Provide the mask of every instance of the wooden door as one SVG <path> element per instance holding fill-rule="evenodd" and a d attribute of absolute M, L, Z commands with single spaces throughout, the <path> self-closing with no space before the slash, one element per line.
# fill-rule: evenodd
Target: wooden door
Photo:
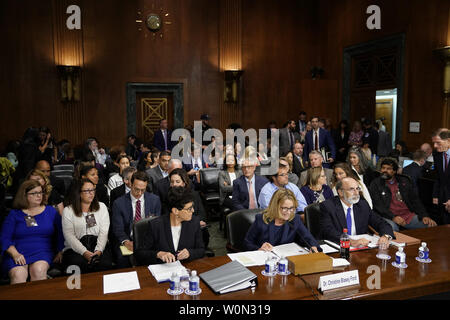
<path fill-rule="evenodd" d="M 385 118 L 383 122 L 386 128 L 386 132 L 388 132 L 392 138 L 392 128 L 393 106 L 393 100 L 392 98 L 390 99 L 377 99 L 376 102 L 375 120 L 377 120 L 381 118 Z"/>
<path fill-rule="evenodd" d="M 153 142 L 154 132 L 160 128 L 159 124 L 161 119 L 167 119 L 169 129 L 173 128 L 173 95 L 169 93 L 136 93 L 136 118 L 137 122 L 136 129 L 136 135 L 144 140 L 144 142 Z"/>

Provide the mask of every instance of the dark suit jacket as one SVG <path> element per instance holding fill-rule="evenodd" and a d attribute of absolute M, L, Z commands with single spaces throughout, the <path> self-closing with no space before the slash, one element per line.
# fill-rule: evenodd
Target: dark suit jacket
<path fill-rule="evenodd" d="M 402 173 L 405 175 L 409 176 L 412 180 L 415 187 L 417 188 L 418 185 L 417 184 L 418 179 L 422 177 L 423 175 L 423 168 L 420 166 L 415 162 L 411 163 L 411 164 L 404 168 L 403 169 Z"/>
<path fill-rule="evenodd" d="M 110 202 L 112 208 L 115 200 L 124 195 L 125 195 L 126 187 L 125 189 L 125 184 L 123 184 L 117 187 L 112 190 L 111 189 L 110 196 Z"/>
<path fill-rule="evenodd" d="M 373 204 L 373 210 L 381 216 L 388 219 L 394 219 L 394 214 L 390 211 L 390 207 L 392 196 L 391 192 L 384 179 L 378 176 L 370 185 L 369 189 Z M 395 175 L 398 183 L 398 187 L 403 201 L 411 212 L 417 214 L 420 220 L 428 215 L 417 193 L 417 191 L 412 182 L 407 176 Z"/>
<path fill-rule="evenodd" d="M 156 167 L 148 169 L 145 172 L 149 178 L 149 182 L 148 184 L 151 188 L 151 192 L 154 192 L 156 183 L 160 180 L 164 178 L 161 172 L 160 166 L 158 164 Z"/>
<path fill-rule="evenodd" d="M 161 151 L 166 151 L 164 139 L 161 129 L 158 129 L 155 133 L 154 135 L 153 146 L 157 148 L 157 149 Z M 167 150 L 171 150 L 172 149 L 172 145 L 171 138 L 172 132 L 171 130 L 167 130 Z"/>
<path fill-rule="evenodd" d="M 392 143 L 391 138 L 388 132 L 385 132 L 380 130 L 379 132 L 378 130 L 378 140 L 377 155 L 380 157 L 385 157 L 389 155 L 392 150 Z"/>
<path fill-rule="evenodd" d="M 344 211 L 339 197 L 337 196 L 320 203 L 320 210 L 321 214 L 320 219 L 320 227 L 322 234 L 322 238 L 339 244 L 341 234 L 343 233 L 343 229 L 347 228 L 347 224 Z M 369 225 L 375 229 L 380 235 L 388 234 L 394 237 L 394 234 L 391 226 L 377 214 L 371 210 L 366 200 L 361 198 L 359 202 L 353 205 L 353 209 L 356 232 L 358 234 L 365 234 L 369 231 L 368 227 Z"/>
<path fill-rule="evenodd" d="M 231 184 L 231 180 L 229 174 L 227 170 L 221 170 L 219 173 L 219 198 L 220 198 L 219 202 L 222 206 L 224 200 L 227 196 L 232 195 L 233 190 L 233 186 Z M 240 170 L 235 170 L 236 178 L 237 179 L 242 175 L 242 171 Z M 228 185 L 224 185 L 224 182 L 228 183 L 226 184 Z"/>
<path fill-rule="evenodd" d="M 143 248 L 136 250 L 134 255 L 139 265 L 145 265 L 163 263 L 160 259 L 157 258 L 157 253 L 160 251 L 170 252 L 175 255 L 176 255 L 173 243 L 170 221 L 170 215 L 163 215 L 150 221 L 148 231 L 145 235 Z M 178 252 L 186 248 L 189 251 L 190 257 L 182 262 L 186 262 L 203 257 L 205 250 L 201 232 L 199 218 L 193 215 L 191 220 L 182 222 L 181 233 L 178 246 Z"/>
<path fill-rule="evenodd" d="M 295 215 L 293 220 L 284 224 L 281 228 L 282 235 L 280 240 L 276 242 L 275 235 L 275 226 L 273 221 L 267 224 L 262 220 L 263 214 L 256 214 L 254 223 L 250 227 L 244 239 L 244 245 L 247 249 L 252 251 L 257 250 L 266 242 L 267 242 L 274 246 L 295 242 L 302 246 L 306 246 L 309 248 L 314 245 L 319 249 L 318 243 L 302 222 L 299 215 Z"/>
<path fill-rule="evenodd" d="M 336 160 L 336 150 L 335 145 L 330 133 L 326 130 L 322 128 L 319 128 L 319 149 L 325 148 L 331 152 L 331 157 Z M 314 143 L 313 136 L 314 130 L 310 130 L 312 131 L 307 132 L 305 137 L 304 154 L 303 152 L 304 161 L 309 161 L 309 154 L 314 148 Z M 329 168 L 330 166 L 327 162 L 322 165 Z"/>
<path fill-rule="evenodd" d="M 433 192 L 433 198 L 438 198 L 440 204 L 445 203 L 450 197 L 450 164 L 444 173 L 443 166 L 443 153 L 433 153 L 434 163 L 434 167 L 437 172 L 438 179 L 436 181 L 434 185 Z"/>
<path fill-rule="evenodd" d="M 341 136 L 341 131 L 338 127 L 338 129 L 333 130 L 331 134 L 336 148 L 336 162 L 345 162 L 349 146 L 348 141 L 350 133 L 349 131 L 345 131 L 344 133 L 344 137 Z M 343 148 L 346 149 L 342 152 L 338 151 Z"/>
<path fill-rule="evenodd" d="M 66 190 L 65 187 L 64 180 L 58 177 L 50 175 L 50 182 L 53 187 L 57 190 L 59 194 L 63 196 L 67 194 L 69 190 Z"/>
<path fill-rule="evenodd" d="M 249 209 L 249 196 L 247 184 L 246 179 L 244 175 L 236 179 L 233 183 L 233 188 L 232 199 L 234 210 Z M 270 181 L 266 178 L 261 176 L 255 175 L 255 189 L 256 197 L 255 201 L 258 202 L 260 192 L 264 185 Z"/>
<path fill-rule="evenodd" d="M 302 157 L 302 164 L 300 161 L 297 157 L 298 156 L 293 155 L 293 167 L 292 172 L 296 174 L 296 175 L 300 177 L 301 172 L 307 169 L 305 166 L 305 163 Z"/>
<path fill-rule="evenodd" d="M 112 220 L 111 224 L 113 235 L 120 245 L 122 241 L 126 240 L 130 240 L 130 237 L 133 226 L 133 213 L 132 206 L 131 197 L 130 193 L 128 193 L 120 197 L 114 202 L 112 210 Z M 145 192 L 144 195 L 145 207 L 145 211 L 142 215 L 142 218 L 147 217 L 151 215 L 161 215 L 161 205 L 159 197 L 151 193 Z"/>

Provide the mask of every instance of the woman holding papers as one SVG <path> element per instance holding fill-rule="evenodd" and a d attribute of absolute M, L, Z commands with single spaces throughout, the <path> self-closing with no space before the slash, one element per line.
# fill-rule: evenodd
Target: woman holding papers
<path fill-rule="evenodd" d="M 313 252 L 318 252 L 319 245 L 316 240 L 306 228 L 301 221 L 300 216 L 295 213 L 297 206 L 297 200 L 293 192 L 287 189 L 279 189 L 274 194 L 267 209 L 261 214 L 257 214 L 254 222 L 249 229 L 244 240 L 244 244 L 248 250 L 258 250 L 271 251 L 273 246 L 295 242 L 303 246 L 305 246 Z"/>
<path fill-rule="evenodd" d="M 161 263 L 171 263 L 177 260 L 190 261 L 203 257 L 205 252 L 200 225 L 199 217 L 193 215 L 194 208 L 193 205 L 194 199 L 190 190 L 182 187 L 170 187 L 168 194 L 168 203 L 170 210 L 170 214 L 157 217 L 149 222 L 147 233 L 144 236 L 144 245 L 140 248 L 136 250 L 134 254 L 139 265 L 147 265 Z"/>

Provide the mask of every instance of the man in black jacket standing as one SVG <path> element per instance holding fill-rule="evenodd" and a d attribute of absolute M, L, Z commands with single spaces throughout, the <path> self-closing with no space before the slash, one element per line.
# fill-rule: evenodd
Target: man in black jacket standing
<path fill-rule="evenodd" d="M 429 217 L 424 207 L 410 178 L 406 176 L 395 174 L 398 169 L 398 165 L 396 161 L 387 157 L 381 163 L 381 176 L 373 180 L 369 189 L 373 204 L 373 210 L 386 220 L 392 227 L 394 231 L 399 231 L 400 226 L 406 229 L 415 229 L 436 226 L 436 222 Z"/>

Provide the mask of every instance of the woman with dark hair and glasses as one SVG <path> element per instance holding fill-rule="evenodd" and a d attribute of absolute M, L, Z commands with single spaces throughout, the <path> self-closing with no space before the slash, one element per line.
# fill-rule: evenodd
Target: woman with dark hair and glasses
<path fill-rule="evenodd" d="M 63 211 L 62 225 L 65 241 L 65 249 L 63 257 L 63 263 L 68 266 L 71 265 L 78 265 L 82 273 L 105 270 L 112 268 L 112 261 L 110 249 L 108 243 L 108 235 L 110 223 L 108 210 L 105 204 L 97 200 L 95 184 L 86 178 L 76 182 L 69 195 L 68 204 Z"/>
<path fill-rule="evenodd" d="M 3 223 L 1 235 L 1 250 L 3 258 L 2 265 L 2 272 L 7 272 L 12 284 L 27 282 L 28 274 L 32 281 L 47 279 L 47 271 L 52 262 L 60 262 L 64 245 L 64 240 L 61 227 L 61 217 L 54 207 L 45 205 L 45 193 L 40 183 L 34 180 L 26 180 L 20 186 L 14 200 L 13 205 L 14 209 L 9 214 Z M 57 239 L 57 251 L 61 253 L 56 255 L 53 239 L 56 233 Z"/>
<path fill-rule="evenodd" d="M 254 223 L 250 227 L 244 239 L 244 244 L 247 249 L 252 251 L 256 250 L 271 251 L 274 246 L 295 242 L 302 246 L 305 246 L 314 252 L 318 252 L 319 244 L 303 224 L 300 218 L 300 215 L 296 214 L 296 209 L 298 205 L 297 199 L 292 191 L 284 188 L 276 191 L 272 197 L 268 207 L 264 210 L 262 214 L 256 214 Z"/>
<path fill-rule="evenodd" d="M 194 201 L 192 193 L 189 189 L 180 187 L 170 187 L 168 194 L 168 203 L 170 210 L 170 214 L 165 214 L 154 219 L 149 222 L 148 229 L 144 237 L 144 242 L 143 246 L 137 249 L 134 254 L 137 261 L 140 265 L 146 265 L 158 263 L 169 263 L 178 260 L 186 262 L 203 257 L 205 252 L 204 243 L 203 243 L 199 217 L 193 215 L 194 209 Z"/>
<path fill-rule="evenodd" d="M 99 173 L 98 169 L 94 166 L 90 165 L 86 165 L 82 163 L 79 169 L 79 173 L 76 179 L 78 180 L 87 179 L 91 181 L 95 186 L 97 199 L 108 207 L 109 207 L 110 202 L 109 200 L 108 189 L 100 179 L 99 177 Z"/>
<path fill-rule="evenodd" d="M 220 205 L 232 209 L 233 207 L 232 199 L 231 198 L 233 190 L 233 181 L 240 177 L 242 173 L 238 165 L 236 156 L 233 154 L 227 154 L 225 158 L 225 169 L 220 171 L 218 181 L 219 179 L 219 199 Z"/>
<path fill-rule="evenodd" d="M 380 175 L 378 172 L 371 169 L 370 165 L 367 158 L 363 155 L 360 149 L 356 147 L 352 147 L 348 152 L 347 161 L 353 172 L 358 178 L 358 180 L 363 181 L 366 186 L 370 186 L 370 184 L 374 179 Z"/>

